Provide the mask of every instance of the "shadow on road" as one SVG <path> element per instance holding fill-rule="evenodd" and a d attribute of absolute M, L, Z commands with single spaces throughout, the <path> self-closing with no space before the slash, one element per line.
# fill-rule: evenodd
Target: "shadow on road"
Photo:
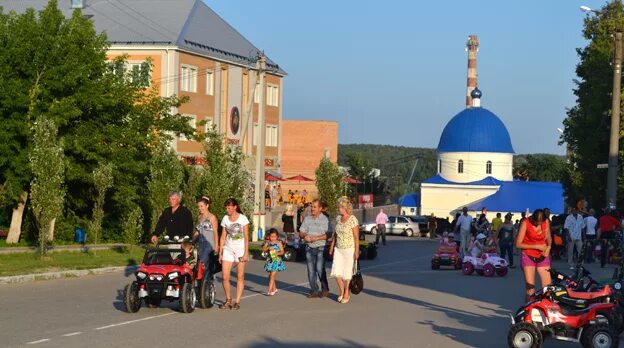
<path fill-rule="evenodd" d="M 262 348 L 285 347 L 289 347 L 302 348 L 306 347 L 323 348 L 378 348 L 381 346 L 369 345 L 364 345 L 344 338 L 340 339 L 345 343 L 339 344 L 327 344 L 316 342 L 308 342 L 286 341 L 281 341 L 274 338 L 265 336 L 260 339 L 261 341 L 248 345 L 244 345 L 243 347 L 250 348 Z"/>

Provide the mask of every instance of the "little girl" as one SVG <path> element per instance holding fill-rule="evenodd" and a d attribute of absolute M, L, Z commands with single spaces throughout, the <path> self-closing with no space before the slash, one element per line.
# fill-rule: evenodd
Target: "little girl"
<path fill-rule="evenodd" d="M 264 268 L 269 274 L 269 283 L 268 290 L 266 294 L 268 296 L 274 296 L 278 291 L 276 287 L 276 274 L 286 269 L 284 262 L 281 257 L 285 252 L 282 244 L 278 239 L 278 232 L 275 228 L 271 228 L 268 232 L 268 239 L 262 247 L 262 251 L 267 253 L 267 260 Z"/>

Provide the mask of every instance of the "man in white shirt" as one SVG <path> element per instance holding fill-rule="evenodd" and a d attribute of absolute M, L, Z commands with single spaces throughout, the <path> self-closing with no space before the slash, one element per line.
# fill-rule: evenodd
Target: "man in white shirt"
<path fill-rule="evenodd" d="M 462 214 L 457 220 L 456 226 L 456 230 L 460 230 L 460 247 L 463 255 L 467 255 L 469 251 L 471 233 L 471 227 L 473 219 L 469 214 L 468 216 L 468 211 L 467 207 L 463 207 Z"/>
<path fill-rule="evenodd" d="M 572 208 L 571 213 L 566 219 L 564 225 L 564 230 L 566 235 L 567 241 L 567 250 L 568 264 L 570 265 L 570 269 L 574 269 L 574 262 L 573 257 L 574 249 L 575 245 L 579 254 L 580 254 L 582 246 L 582 230 L 585 226 L 583 218 L 578 212 L 576 208 Z"/>
<path fill-rule="evenodd" d="M 585 229 L 585 238 L 588 242 L 587 244 L 587 248 L 585 251 L 586 255 L 585 260 L 588 264 L 593 262 L 593 253 L 595 248 L 596 234 L 596 229 L 598 222 L 595 216 L 595 210 L 590 208 L 589 215 L 584 219 Z"/>

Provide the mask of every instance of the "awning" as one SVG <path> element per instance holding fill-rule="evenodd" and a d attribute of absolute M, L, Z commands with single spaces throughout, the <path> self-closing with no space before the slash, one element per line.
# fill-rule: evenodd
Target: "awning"
<path fill-rule="evenodd" d="M 408 193 L 398 198 L 396 203 L 401 206 L 404 207 L 420 207 L 421 202 L 421 198 L 420 193 Z"/>
<path fill-rule="evenodd" d="M 547 182 L 536 182 L 512 181 L 510 182 L 501 182 L 501 187 L 495 194 L 474 202 L 468 205 L 469 211 L 479 211 L 485 206 L 488 211 L 499 212 L 524 212 L 528 208 L 531 212 L 537 209 L 549 208 L 553 214 L 562 214 L 564 211 L 564 191 L 561 183 Z"/>

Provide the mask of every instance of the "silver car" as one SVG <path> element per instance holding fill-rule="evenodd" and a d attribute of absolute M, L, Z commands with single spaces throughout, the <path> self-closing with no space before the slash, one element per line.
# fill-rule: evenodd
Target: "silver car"
<path fill-rule="evenodd" d="M 418 222 L 412 220 L 405 216 L 388 216 L 389 221 L 385 225 L 387 234 L 404 235 L 410 237 L 416 234 L 420 234 L 420 230 Z M 365 224 L 360 225 L 360 231 L 374 235 L 376 235 L 378 231 L 376 222 L 363 223 Z"/>

